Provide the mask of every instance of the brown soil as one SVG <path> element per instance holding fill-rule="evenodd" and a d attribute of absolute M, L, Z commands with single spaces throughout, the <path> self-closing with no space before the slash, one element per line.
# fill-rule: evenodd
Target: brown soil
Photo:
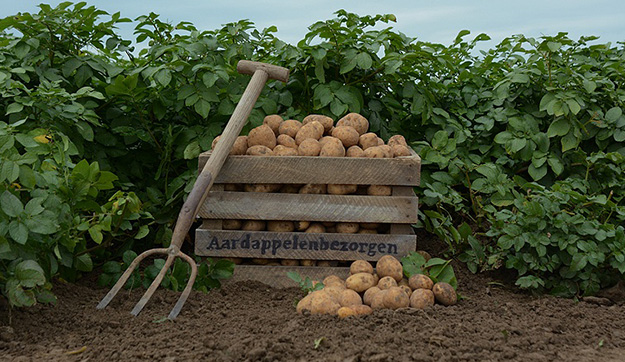
<path fill-rule="evenodd" d="M 256 282 L 231 284 L 209 294 L 193 293 L 176 322 L 162 321 L 180 294 L 159 289 L 139 317 L 132 317 L 129 313 L 142 291 L 123 292 L 103 311 L 96 310 L 95 306 L 108 290 L 95 287 L 94 277 L 86 278 L 77 284 L 57 284 L 54 290 L 58 297 L 58 306 L 37 306 L 12 313 L 12 327 L 7 326 L 8 312 L 0 308 L 0 360 L 29 361 L 52 360 L 74 361 L 93 360 L 159 360 L 172 361 L 195 360 L 226 361 L 495 361 L 619 361 L 625 359 L 625 306 L 607 306 L 550 297 L 533 297 L 506 286 L 492 276 L 474 275 L 457 265 L 459 291 L 465 298 L 453 307 L 436 306 L 428 310 L 377 311 L 371 316 L 341 320 L 330 316 L 302 316 L 295 313 L 294 302 L 302 293 L 296 289 L 274 289 Z"/>

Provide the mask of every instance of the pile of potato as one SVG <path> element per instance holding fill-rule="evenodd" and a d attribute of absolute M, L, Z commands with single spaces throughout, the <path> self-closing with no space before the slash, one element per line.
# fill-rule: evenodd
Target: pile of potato
<path fill-rule="evenodd" d="M 442 282 L 434 283 L 428 276 L 419 274 L 407 279 L 403 278 L 403 269 L 401 264 L 394 256 L 387 255 L 378 260 L 375 271 L 372 265 L 368 261 L 360 260 L 353 262 L 350 268 L 350 276 L 345 280 L 333 275 L 326 277 L 323 281 L 323 289 L 312 292 L 299 301 L 296 310 L 300 314 L 307 310 L 312 314 L 323 314 L 338 315 L 341 319 L 350 316 L 371 314 L 374 309 L 390 309 L 409 308 L 424 309 L 438 303 L 447 306 L 455 304 L 457 300 L 456 292 L 450 284 Z"/>

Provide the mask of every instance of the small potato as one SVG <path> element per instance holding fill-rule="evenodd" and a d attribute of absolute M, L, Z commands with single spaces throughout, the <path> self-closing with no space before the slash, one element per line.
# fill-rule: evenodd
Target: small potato
<path fill-rule="evenodd" d="M 364 260 L 355 260 L 350 266 L 350 274 L 353 275 L 359 273 L 366 273 L 373 274 L 373 267 L 368 261 Z"/>
<path fill-rule="evenodd" d="M 261 231 L 265 230 L 265 223 L 264 221 L 254 220 L 247 220 L 245 221 L 244 221 L 242 226 L 241 228 L 242 230 L 251 231 Z"/>
<path fill-rule="evenodd" d="M 280 192 L 283 193 L 298 193 L 300 188 L 301 188 L 301 185 L 293 184 L 285 184 L 280 188 Z"/>
<path fill-rule="evenodd" d="M 269 193 L 273 193 L 279 191 L 282 186 L 279 184 L 245 184 L 244 188 L 245 192 Z"/>
<path fill-rule="evenodd" d="M 400 262 L 394 257 L 390 255 L 385 255 L 378 260 L 376 264 L 376 271 L 380 278 L 387 276 L 392 277 L 396 281 L 400 281 L 403 277 L 403 268 Z"/>
<path fill-rule="evenodd" d="M 344 147 L 347 148 L 358 144 L 359 140 L 359 136 L 358 132 L 353 127 L 347 126 L 339 126 L 334 128 L 332 132 L 332 136 L 340 139 Z"/>
<path fill-rule="evenodd" d="M 354 305 L 350 307 L 356 314 L 357 315 L 368 315 L 372 314 L 372 309 L 370 306 L 366 305 Z"/>
<path fill-rule="evenodd" d="M 412 293 L 412 289 L 407 285 L 398 285 L 408 296 L 409 297 L 410 297 Z"/>
<path fill-rule="evenodd" d="M 279 232 L 293 232 L 295 229 L 294 223 L 290 221 L 267 221 L 267 229 L 268 231 Z"/>
<path fill-rule="evenodd" d="M 358 130 L 359 135 L 366 133 L 369 127 L 369 123 L 367 119 L 363 116 L 357 113 L 350 113 L 342 117 L 338 122 L 337 120 L 336 126 L 349 126 L 353 127 L 357 132 Z"/>
<path fill-rule="evenodd" d="M 410 299 L 408 295 L 399 287 L 390 287 L 385 293 L 383 301 L 386 308 L 393 309 L 393 310 L 401 308 L 407 308 L 410 304 Z"/>
<path fill-rule="evenodd" d="M 392 147 L 395 145 L 397 145 L 408 146 L 406 141 L 404 137 L 400 135 L 395 135 L 391 137 L 390 137 L 387 144 Z"/>
<path fill-rule="evenodd" d="M 346 151 L 345 157 L 353 157 L 351 158 L 365 157 L 364 155 L 364 151 L 358 146 L 350 146 Z"/>
<path fill-rule="evenodd" d="M 372 275 L 368 273 L 357 273 L 347 278 L 346 283 L 346 287 L 360 293 L 365 291 L 370 288 L 374 286 L 374 279 Z"/>
<path fill-rule="evenodd" d="M 442 282 L 438 282 L 432 287 L 432 291 L 437 302 L 443 305 L 448 306 L 456 304 L 457 300 L 457 296 L 456 292 L 452 286 L 448 283 Z"/>
<path fill-rule="evenodd" d="M 284 134 L 280 134 L 277 138 L 277 145 L 280 145 L 295 149 L 297 150 L 298 146 L 293 138 L 288 135 Z"/>
<path fill-rule="evenodd" d="M 358 234 L 369 234 L 373 235 L 374 234 L 378 234 L 378 231 L 376 230 L 366 229 L 362 229 L 358 231 Z"/>
<path fill-rule="evenodd" d="M 314 266 L 316 265 L 316 261 L 314 260 L 300 260 L 300 265 L 303 266 Z"/>
<path fill-rule="evenodd" d="M 271 128 L 275 135 L 276 136 L 280 135 L 279 134 L 279 127 L 280 125 L 283 121 L 282 117 L 276 114 L 272 115 L 269 115 L 264 118 L 263 123 L 265 125 L 266 125 Z"/>
<path fill-rule="evenodd" d="M 326 232 L 326 228 L 321 224 L 317 223 L 312 223 L 305 231 L 305 233 L 324 233 Z"/>
<path fill-rule="evenodd" d="M 374 310 L 387 308 L 384 303 L 385 297 L 388 291 L 389 290 L 380 290 L 380 291 L 376 293 L 372 296 L 371 301 L 370 307 Z"/>
<path fill-rule="evenodd" d="M 244 185 L 240 184 L 224 184 L 224 191 L 238 191 L 236 192 L 243 191 L 244 189 Z"/>
<path fill-rule="evenodd" d="M 357 315 L 356 311 L 349 307 L 343 306 L 345 307 L 341 307 L 337 312 L 338 317 L 341 319 L 347 318 L 348 317 L 355 316 Z"/>
<path fill-rule="evenodd" d="M 395 157 L 410 156 L 411 154 L 409 148 L 405 146 L 401 145 L 394 145 L 396 146 L 392 146 L 393 157 Z"/>
<path fill-rule="evenodd" d="M 319 154 L 320 157 L 344 157 L 346 152 L 344 147 L 341 143 L 337 144 L 333 142 L 328 142 L 323 145 Z"/>
<path fill-rule="evenodd" d="M 366 150 L 368 148 L 378 146 L 378 137 L 375 133 L 369 132 L 371 133 L 366 133 L 362 135 L 359 137 L 359 141 L 358 143 L 362 150 Z"/>
<path fill-rule="evenodd" d="M 424 309 L 433 306 L 435 301 L 435 297 L 432 291 L 428 289 L 417 289 L 412 292 L 410 299 L 410 307 L 420 309 Z"/>
<path fill-rule="evenodd" d="M 273 131 L 268 125 L 262 125 L 253 129 L 249 131 L 247 142 L 249 147 L 258 145 L 262 145 L 272 149 L 276 146 L 276 136 Z"/>
<path fill-rule="evenodd" d="M 315 114 L 312 114 L 307 116 L 301 121 L 304 125 L 311 122 L 316 121 L 320 123 L 324 128 L 324 132 L 326 132 L 326 133 L 332 129 L 334 124 L 334 120 L 328 116 Z"/>
<path fill-rule="evenodd" d="M 337 223 L 336 228 L 337 232 L 340 233 L 349 233 L 354 234 L 352 233 L 357 233 L 359 229 L 359 224 L 357 223 Z"/>
<path fill-rule="evenodd" d="M 350 289 L 346 289 L 344 290 L 343 290 L 339 297 L 339 304 L 344 307 L 350 307 L 354 305 L 361 305 L 362 303 L 362 299 L 360 295 L 355 291 Z"/>
<path fill-rule="evenodd" d="M 298 156 L 298 150 L 282 145 L 276 145 L 274 149 L 273 150 L 273 155 L 276 156 Z"/>
<path fill-rule="evenodd" d="M 288 259 L 282 259 L 280 262 L 281 265 L 286 266 L 299 266 L 300 264 L 298 260 Z"/>
<path fill-rule="evenodd" d="M 377 286 L 380 290 L 384 290 L 389 289 L 392 287 L 397 287 L 397 281 L 391 277 L 390 276 L 381 277 L 378 283 Z"/>
<path fill-rule="evenodd" d="M 279 134 L 284 134 L 289 136 L 294 139 L 295 139 L 296 135 L 302 127 L 302 123 L 296 120 L 286 120 L 280 124 L 279 129 Z"/>
<path fill-rule="evenodd" d="M 222 221 L 222 226 L 224 230 L 237 230 L 241 229 L 242 225 L 243 224 L 241 220 L 226 219 Z"/>
<path fill-rule="evenodd" d="M 374 295 L 380 292 L 381 290 L 376 286 L 374 286 L 365 291 L 364 295 L 363 296 L 363 303 L 370 306 Z"/>
<path fill-rule="evenodd" d="M 318 156 L 321 150 L 321 147 L 320 142 L 314 139 L 310 138 L 304 140 L 300 143 L 298 147 L 298 151 L 297 151 L 300 156 Z"/>
<path fill-rule="evenodd" d="M 345 281 L 343 280 L 339 277 L 335 275 L 328 275 L 323 281 L 324 286 L 337 286 L 335 285 L 341 286 L 345 289 Z"/>
<path fill-rule="evenodd" d="M 427 276 L 422 274 L 416 274 L 411 276 L 408 283 L 409 285 L 413 290 L 418 289 L 429 289 L 431 290 L 434 284 L 432 280 Z"/>
<path fill-rule="evenodd" d="M 246 152 L 247 155 L 256 156 L 271 156 L 273 155 L 273 151 L 269 148 L 265 146 L 261 145 L 256 145 L 248 148 Z"/>
<path fill-rule="evenodd" d="M 364 151 L 364 157 L 369 158 L 387 158 L 386 155 L 385 151 L 382 150 L 381 146 L 373 146 L 375 147 L 370 147 L 365 150 Z"/>
<path fill-rule="evenodd" d="M 327 186 L 323 184 L 307 184 L 300 188 L 299 193 L 302 194 L 326 194 L 327 190 Z"/>
<path fill-rule="evenodd" d="M 294 138 L 297 144 L 299 145 L 306 139 L 313 139 L 318 140 L 322 137 L 323 133 L 322 128 L 324 127 L 320 123 L 315 121 L 302 126 L 299 130 Z"/>
<path fill-rule="evenodd" d="M 371 185 L 367 187 L 367 193 L 368 195 L 377 196 L 389 196 L 392 194 L 392 190 L 391 186 L 381 185 Z"/>
<path fill-rule="evenodd" d="M 301 231 L 307 230 L 310 225 L 310 222 L 308 221 L 296 221 L 294 222 L 296 230 Z"/>
<path fill-rule="evenodd" d="M 311 124 L 317 131 L 320 134 L 319 138 L 323 137 L 325 130 L 324 126 L 319 122 L 317 121 L 313 121 L 308 123 L 309 124 Z"/>
<path fill-rule="evenodd" d="M 329 194 L 340 195 L 346 195 L 355 193 L 357 190 L 357 185 L 352 185 L 334 184 L 330 184 L 328 185 L 327 186 L 327 193 Z"/>

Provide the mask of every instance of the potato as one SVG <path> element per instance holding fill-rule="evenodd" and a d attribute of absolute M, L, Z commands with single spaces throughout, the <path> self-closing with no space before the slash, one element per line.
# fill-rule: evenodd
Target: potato
<path fill-rule="evenodd" d="M 308 221 L 296 221 L 294 222 L 296 230 L 301 231 L 307 230 L 310 225 L 310 222 Z"/>
<path fill-rule="evenodd" d="M 301 185 L 293 184 L 285 184 L 280 188 L 280 192 L 283 193 L 299 193 L 299 191 L 301 187 Z"/>
<path fill-rule="evenodd" d="M 304 140 L 299 144 L 298 149 L 298 154 L 301 156 L 318 156 L 321 150 L 321 146 L 318 140 L 310 138 Z"/>
<path fill-rule="evenodd" d="M 264 221 L 254 220 L 247 220 L 245 221 L 244 221 L 242 226 L 241 228 L 242 230 L 251 231 L 261 231 L 265 230 L 265 223 Z"/>
<path fill-rule="evenodd" d="M 336 225 L 336 223 L 334 222 L 322 222 L 322 225 L 326 227 L 326 228 L 328 227 L 332 227 Z"/>
<path fill-rule="evenodd" d="M 456 292 L 452 286 L 448 283 L 444 282 L 438 282 L 432 287 L 432 291 L 437 302 L 443 305 L 447 306 L 454 305 L 457 301 L 457 296 Z"/>
<path fill-rule="evenodd" d="M 356 158 L 361 157 L 365 157 L 364 155 L 364 151 L 358 146 L 350 146 L 346 151 L 345 157 L 352 157 Z"/>
<path fill-rule="evenodd" d="M 262 145 L 272 149 L 276 146 L 276 136 L 273 131 L 269 126 L 265 125 L 261 125 L 249 131 L 247 142 L 249 147 L 258 145 Z"/>
<path fill-rule="evenodd" d="M 359 140 L 359 135 L 357 131 L 353 127 L 349 126 L 339 126 L 334 128 L 332 132 L 332 136 L 338 138 L 342 143 L 345 148 L 349 148 L 350 147 L 358 144 Z"/>
<path fill-rule="evenodd" d="M 373 267 L 368 261 L 364 260 L 355 260 L 350 266 L 350 275 L 353 275 L 359 273 L 366 273 L 373 274 Z"/>
<path fill-rule="evenodd" d="M 358 232 L 359 228 L 359 224 L 357 223 L 337 223 L 336 228 L 337 232 L 340 233 L 354 233 Z"/>
<path fill-rule="evenodd" d="M 315 121 L 302 126 L 297 133 L 294 138 L 298 145 L 302 143 L 306 139 L 312 139 L 319 140 L 323 136 L 323 132 L 321 129 L 324 127 L 318 122 Z"/>
<path fill-rule="evenodd" d="M 385 144 L 382 138 L 378 137 L 378 146 L 381 146 Z"/>
<path fill-rule="evenodd" d="M 384 158 L 392 158 L 394 157 L 393 150 L 390 146 L 386 145 L 379 145 L 381 146 L 376 146 L 379 147 L 381 149 L 384 155 Z"/>
<path fill-rule="evenodd" d="M 344 290 L 346 290 L 344 286 L 340 285 L 325 286 L 325 284 L 323 289 L 335 302 L 339 303 L 342 294 Z"/>
<path fill-rule="evenodd" d="M 261 145 L 256 145 L 248 148 L 246 152 L 247 155 L 256 156 L 271 156 L 273 155 L 273 151 L 269 148 L 265 146 Z"/>
<path fill-rule="evenodd" d="M 376 286 L 375 286 L 366 290 L 363 296 L 363 303 L 370 306 L 374 295 L 380 292 L 381 290 Z"/>
<path fill-rule="evenodd" d="M 346 287 L 353 290 L 357 292 L 363 292 L 375 285 L 374 279 L 372 274 L 367 273 L 356 273 L 347 278 L 346 282 Z"/>
<path fill-rule="evenodd" d="M 411 156 L 411 153 L 408 147 L 401 145 L 394 145 L 396 146 L 392 146 L 393 157 Z"/>
<path fill-rule="evenodd" d="M 423 256 L 426 262 L 430 260 L 431 259 L 431 255 L 427 252 L 422 250 L 418 250 L 420 251 L 417 251 L 417 253 Z"/>
<path fill-rule="evenodd" d="M 326 228 L 321 224 L 317 223 L 312 223 L 305 231 L 305 233 L 324 233 L 326 232 Z"/>
<path fill-rule="evenodd" d="M 321 147 L 323 147 L 326 143 L 330 142 L 334 142 L 341 143 L 340 140 L 334 137 L 330 136 L 325 136 L 318 140 Z"/>
<path fill-rule="evenodd" d="M 255 258 L 251 259 L 252 264 L 259 265 L 268 265 L 270 261 L 269 259 L 258 258 Z"/>
<path fill-rule="evenodd" d="M 218 136 L 213 139 L 211 146 L 211 150 L 215 150 L 215 148 L 218 142 L 221 137 L 221 135 Z"/>
<path fill-rule="evenodd" d="M 392 190 L 391 186 L 381 185 L 371 185 L 367 187 L 367 193 L 368 195 L 377 196 L 389 196 L 392 194 Z"/>
<path fill-rule="evenodd" d="M 276 156 L 298 156 L 298 150 L 282 145 L 276 145 L 274 149 L 273 150 L 273 155 Z"/>
<path fill-rule="evenodd" d="M 367 132 L 369 125 L 368 120 L 363 116 L 357 113 L 350 113 L 340 119 L 336 124 L 336 126 L 351 126 L 361 135 Z"/>
<path fill-rule="evenodd" d="M 375 147 L 370 147 L 364 150 L 364 157 L 369 158 L 387 158 L 386 155 L 385 151 L 382 150 L 381 146 L 373 146 Z"/>
<path fill-rule="evenodd" d="M 400 281 L 403 276 L 403 268 L 400 262 L 394 257 L 390 255 L 385 255 L 378 260 L 376 264 L 376 271 L 380 278 L 387 276 L 392 277 L 396 281 Z"/>
<path fill-rule="evenodd" d="M 378 146 L 378 137 L 375 133 L 369 132 L 371 133 L 366 133 L 362 135 L 360 135 L 358 145 L 360 146 L 362 150 L 366 150 L 368 148 Z"/>
<path fill-rule="evenodd" d="M 415 274 L 410 277 L 408 285 L 414 290 L 415 289 L 432 289 L 434 283 L 433 282 L 428 276 L 421 274 Z"/>
<path fill-rule="evenodd" d="M 271 261 L 266 264 L 264 265 L 271 266 L 281 266 L 280 262 L 275 261 Z"/>
<path fill-rule="evenodd" d="M 391 137 L 390 137 L 387 144 L 392 147 L 395 145 L 397 145 L 408 146 L 406 141 L 404 137 L 400 135 L 395 135 Z"/>
<path fill-rule="evenodd" d="M 288 259 L 282 259 L 280 262 L 281 265 L 286 266 L 299 266 L 299 264 L 300 264 L 298 260 Z"/>
<path fill-rule="evenodd" d="M 238 136 L 235 140 L 235 141 L 229 153 L 231 155 L 245 155 L 247 151 L 248 147 L 248 140 L 247 142 L 248 137 L 246 136 Z M 213 142 L 212 150 L 215 147 L 217 142 L 220 137 L 217 137 Z"/>
<path fill-rule="evenodd" d="M 399 287 L 406 293 L 408 297 L 410 297 L 412 293 L 412 289 L 407 285 L 398 285 L 398 287 Z"/>
<path fill-rule="evenodd" d="M 435 301 L 435 297 L 432 291 L 428 289 L 415 289 L 410 297 L 410 307 L 420 309 L 424 309 L 433 306 Z"/>
<path fill-rule="evenodd" d="M 279 133 L 287 135 L 294 139 L 295 139 L 296 135 L 302 127 L 302 125 L 300 121 L 294 120 L 290 119 L 292 120 L 286 120 L 280 124 L 279 129 Z"/>
<path fill-rule="evenodd" d="M 312 303 L 313 294 L 311 293 L 306 296 L 299 301 L 296 307 L 296 310 L 298 314 L 302 314 L 305 310 L 311 311 L 311 301 Z"/>
<path fill-rule="evenodd" d="M 300 194 L 326 194 L 327 190 L 327 186 L 323 184 L 307 184 L 303 186 L 302 186 L 299 191 Z"/>
<path fill-rule="evenodd" d="M 271 193 L 279 191 L 282 186 L 279 184 L 245 184 L 244 187 L 245 192 Z"/>
<path fill-rule="evenodd" d="M 242 225 L 243 224 L 241 220 L 224 219 L 222 223 L 222 226 L 224 230 L 237 230 L 241 229 Z"/>
<path fill-rule="evenodd" d="M 332 129 L 334 124 L 334 120 L 328 116 L 316 114 L 312 114 L 307 116 L 301 121 L 304 125 L 312 122 L 315 121 L 319 122 L 323 127 L 324 128 L 324 132 L 328 132 Z"/>
<path fill-rule="evenodd" d="M 378 234 L 377 230 L 366 229 L 362 229 L 358 231 L 358 234 L 369 234 L 373 235 L 374 234 Z"/>
<path fill-rule="evenodd" d="M 362 299 L 360 295 L 355 291 L 350 289 L 344 289 L 341 293 L 339 297 L 339 304 L 344 307 L 350 307 L 354 305 L 361 305 L 362 303 Z"/>
<path fill-rule="evenodd" d="M 268 231 L 279 232 L 293 232 L 295 229 L 294 223 L 290 221 L 267 221 L 267 229 Z"/>
<path fill-rule="evenodd" d="M 279 127 L 280 125 L 283 121 L 282 117 L 276 114 L 272 115 L 269 115 L 264 118 L 263 123 L 265 125 L 266 125 L 271 128 L 271 129 L 274 133 L 276 137 L 280 134 L 279 131 Z"/>
<path fill-rule="evenodd" d="M 386 307 L 384 302 L 386 294 L 387 294 L 388 290 L 380 290 L 380 291 L 374 294 L 373 295 L 371 299 L 370 306 L 373 310 L 381 309 L 385 309 Z"/>
<path fill-rule="evenodd" d="M 389 276 L 381 277 L 378 283 L 377 286 L 380 290 L 384 290 L 389 289 L 392 287 L 397 287 L 397 281 L 393 278 Z"/>
<path fill-rule="evenodd" d="M 242 264 L 243 260 L 244 259 L 240 258 L 228 257 L 229 258 L 224 258 L 222 259 L 230 261 L 236 265 L 238 265 Z"/>
<path fill-rule="evenodd" d="M 408 279 L 406 279 L 405 277 L 397 283 L 399 285 L 397 286 L 401 286 L 404 285 L 409 286 L 409 284 Z"/>
<path fill-rule="evenodd" d="M 341 307 L 337 312 L 338 317 L 342 319 L 352 316 L 356 316 L 358 314 L 352 308 L 344 306 L 345 307 Z"/>
<path fill-rule="evenodd" d="M 336 315 L 339 309 L 340 309 L 340 305 L 335 301 L 331 297 L 328 293 L 323 290 L 315 291 L 316 292 L 311 293 L 312 297 L 310 304 L 310 310 L 311 314 L 323 314 Z"/>
<path fill-rule="evenodd" d="M 280 145 L 295 149 L 297 150 L 298 146 L 294 139 L 288 135 L 284 134 L 280 134 L 277 138 L 277 145 Z"/>
<path fill-rule="evenodd" d="M 335 275 L 328 275 L 323 281 L 324 286 L 329 286 L 338 285 L 343 287 L 344 289 L 345 287 L 345 281 L 343 280 L 339 277 Z"/>
<path fill-rule="evenodd" d="M 316 261 L 314 260 L 300 260 L 300 265 L 305 266 L 314 266 L 316 265 Z"/>
<path fill-rule="evenodd" d="M 224 184 L 224 191 L 243 191 L 244 189 L 244 185 L 240 184 Z"/>
<path fill-rule="evenodd" d="M 362 305 L 354 305 L 350 307 L 356 314 L 357 315 L 368 315 L 372 314 L 372 309 L 370 306 L 360 304 Z"/>
<path fill-rule="evenodd" d="M 357 185 L 332 184 L 328 184 L 330 185 L 327 185 L 327 194 L 342 195 L 346 195 L 355 193 L 357 190 Z"/>
<path fill-rule="evenodd" d="M 378 285 L 376 284 L 378 283 L 380 278 L 377 273 L 375 273 L 373 274 L 374 278 L 374 285 Z"/>
<path fill-rule="evenodd" d="M 376 229 L 380 227 L 380 223 L 360 223 L 360 227 L 363 229 Z"/>
<path fill-rule="evenodd" d="M 409 307 L 410 303 L 410 299 L 408 295 L 399 287 L 391 287 L 385 291 L 383 302 L 385 307 L 391 309 L 395 310 L 396 309 Z"/>
<path fill-rule="evenodd" d="M 326 142 L 321 148 L 321 152 L 320 150 L 319 156 L 324 157 L 344 157 L 346 152 L 344 147 L 340 141 L 340 139 L 338 144 L 334 142 Z"/>

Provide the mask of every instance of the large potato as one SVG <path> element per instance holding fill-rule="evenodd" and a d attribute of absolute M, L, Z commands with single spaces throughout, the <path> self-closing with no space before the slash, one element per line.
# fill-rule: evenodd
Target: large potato
<path fill-rule="evenodd" d="M 361 150 L 365 150 L 368 148 L 378 146 L 378 136 L 374 133 L 370 132 L 364 134 L 359 137 L 359 146 L 363 149 Z"/>
<path fill-rule="evenodd" d="M 346 283 L 346 287 L 360 293 L 365 291 L 375 285 L 375 281 L 372 274 L 366 273 L 357 273 L 347 278 Z"/>
<path fill-rule="evenodd" d="M 279 184 L 245 184 L 244 189 L 247 192 L 269 193 L 273 193 L 279 191 L 282 186 Z"/>
<path fill-rule="evenodd" d="M 275 135 L 276 136 L 280 135 L 279 134 L 279 127 L 283 120 L 281 116 L 275 114 L 273 115 L 269 115 L 264 118 L 263 123 L 265 125 L 266 125 L 271 128 Z"/>
<path fill-rule="evenodd" d="M 307 116 L 301 121 L 304 125 L 311 122 L 316 121 L 320 123 L 323 127 L 325 133 L 329 132 L 333 127 L 334 123 L 334 120 L 328 116 L 316 114 L 312 114 Z"/>
<path fill-rule="evenodd" d="M 428 289 L 415 289 L 410 297 L 410 307 L 420 309 L 424 309 L 428 307 L 433 306 L 435 301 L 435 297 L 432 291 Z"/>
<path fill-rule="evenodd" d="M 391 186 L 383 185 L 371 185 L 367 187 L 367 193 L 368 195 L 377 196 L 389 196 L 392 194 L 392 190 Z"/>
<path fill-rule="evenodd" d="M 321 150 L 321 146 L 319 142 L 315 139 L 311 138 L 303 140 L 299 145 L 298 148 L 298 154 L 301 156 L 318 156 Z"/>
<path fill-rule="evenodd" d="M 215 140 L 213 140 L 211 145 L 211 149 L 214 150 L 218 142 L 221 137 L 221 135 L 218 135 L 218 136 L 213 139 Z"/>
<path fill-rule="evenodd" d="M 386 145 L 382 145 L 380 146 L 376 146 L 379 147 L 381 149 L 384 155 L 384 158 L 393 158 L 393 150 L 390 146 Z"/>
<path fill-rule="evenodd" d="M 276 145 L 274 149 L 273 150 L 273 155 L 276 156 L 298 156 L 298 150 L 282 145 Z"/>
<path fill-rule="evenodd" d="M 363 155 L 364 153 L 364 157 L 369 158 L 388 158 L 386 153 L 381 147 L 383 146 L 373 146 L 375 147 L 370 147 L 364 150 Z"/>
<path fill-rule="evenodd" d="M 311 303 L 313 298 L 313 294 L 311 293 L 306 296 L 299 301 L 296 307 L 296 309 L 297 313 L 301 314 L 306 310 L 311 311 Z"/>
<path fill-rule="evenodd" d="M 337 285 L 342 287 L 345 288 L 345 281 L 339 277 L 335 275 L 328 275 L 323 281 L 324 286 L 337 286 Z"/>
<path fill-rule="evenodd" d="M 359 140 L 359 135 L 357 131 L 353 127 L 349 126 L 339 126 L 334 128 L 332 132 L 332 136 L 339 139 L 342 143 L 345 148 L 349 148 L 350 147 L 358 144 Z"/>
<path fill-rule="evenodd" d="M 222 226 L 224 230 L 237 230 L 241 229 L 242 225 L 242 220 L 226 219 L 222 221 Z"/>
<path fill-rule="evenodd" d="M 412 289 L 407 285 L 398 285 L 398 287 L 399 287 L 410 297 L 412 293 Z"/>
<path fill-rule="evenodd" d="M 327 186 L 323 184 L 306 184 L 299 189 L 299 193 L 302 194 L 326 194 L 327 190 Z"/>
<path fill-rule="evenodd" d="M 247 155 L 256 156 L 271 156 L 273 155 L 273 151 L 269 148 L 263 145 L 256 145 L 248 148 L 246 152 Z"/>
<path fill-rule="evenodd" d="M 261 231 L 265 230 L 265 223 L 264 221 L 254 220 L 248 220 L 243 222 L 243 224 L 241 228 L 242 230 L 251 231 Z"/>
<path fill-rule="evenodd" d="M 293 138 L 288 135 L 284 134 L 280 134 L 277 138 L 277 145 L 282 145 L 287 147 L 292 148 L 297 150 L 298 146 Z"/>
<path fill-rule="evenodd" d="M 321 149 L 319 156 L 322 157 L 344 157 L 346 152 L 345 149 L 340 140 L 337 139 L 339 143 L 329 141 L 324 144 Z"/>
<path fill-rule="evenodd" d="M 275 220 L 277 221 L 267 221 L 267 229 L 268 231 L 279 232 L 293 232 L 295 229 L 294 223 L 290 221 L 281 221 Z"/>
<path fill-rule="evenodd" d="M 355 260 L 350 266 L 350 273 L 351 275 L 359 273 L 366 273 L 373 274 L 373 267 L 368 261 L 364 260 Z"/>
<path fill-rule="evenodd" d="M 363 296 L 363 303 L 370 306 L 373 299 L 374 295 L 380 292 L 381 290 L 376 286 L 375 286 L 366 290 Z"/>
<path fill-rule="evenodd" d="M 444 282 L 438 282 L 432 287 L 432 291 L 435 297 L 436 301 L 443 305 L 447 306 L 454 305 L 457 301 L 457 296 L 456 292 L 452 286 L 448 283 Z"/>
<path fill-rule="evenodd" d="M 268 125 L 262 125 L 251 130 L 248 135 L 248 147 L 250 147 L 258 145 L 262 145 L 272 149 L 277 145 L 276 136 L 273 131 Z"/>
<path fill-rule="evenodd" d="M 326 229 L 322 224 L 318 223 L 312 223 L 305 231 L 305 233 L 325 233 L 326 231 Z"/>
<path fill-rule="evenodd" d="M 393 157 L 397 157 L 410 156 L 411 154 L 409 148 L 405 146 L 401 145 L 395 145 L 393 146 L 392 147 Z"/>
<path fill-rule="evenodd" d="M 392 287 L 398 287 L 397 282 L 394 278 L 389 276 L 386 276 L 379 279 L 377 286 L 380 290 L 384 290 L 389 289 Z"/>
<path fill-rule="evenodd" d="M 328 184 L 327 187 L 327 193 L 329 194 L 340 195 L 346 195 L 355 193 L 357 190 L 357 185 L 334 184 Z"/>
<path fill-rule="evenodd" d="M 373 310 L 382 309 L 383 309 L 387 308 L 384 303 L 385 297 L 388 291 L 389 290 L 380 290 L 380 291 L 374 294 L 373 295 L 371 299 L 370 306 Z"/>
<path fill-rule="evenodd" d="M 303 266 L 315 266 L 316 264 L 316 260 L 300 260 L 300 264 Z"/>
<path fill-rule="evenodd" d="M 311 314 L 323 314 L 336 315 L 341 306 L 324 290 L 322 290 L 311 293 L 312 297 L 310 304 L 310 310 Z"/>
<path fill-rule="evenodd" d="M 388 142 L 387 143 L 388 145 L 392 147 L 392 146 L 397 145 L 408 146 L 406 141 L 404 137 L 400 135 L 395 135 L 391 137 L 390 137 Z"/>
<path fill-rule="evenodd" d="M 339 285 L 325 286 L 325 284 L 323 289 L 335 302 L 339 303 L 342 294 L 344 290 L 346 290 L 344 286 Z"/>
<path fill-rule="evenodd" d="M 248 140 L 247 142 L 248 137 L 246 136 L 238 136 L 235 140 L 235 141 L 229 153 L 231 155 L 245 155 L 248 148 Z M 221 136 L 217 136 L 213 141 L 212 144 L 211 149 L 214 150 Z"/>
<path fill-rule="evenodd" d="M 280 262 L 281 265 L 284 266 L 299 266 L 300 264 L 298 260 L 292 259 L 282 259 Z"/>
<path fill-rule="evenodd" d="M 302 126 L 299 130 L 294 138 L 297 144 L 299 145 L 306 139 L 312 139 L 319 140 L 323 135 L 323 126 L 318 122 L 315 121 Z"/>
<path fill-rule="evenodd" d="M 428 276 L 421 274 L 414 274 L 416 275 L 412 275 L 409 279 L 408 284 L 413 290 L 416 289 L 432 289 L 434 283 L 433 282 Z"/>
<path fill-rule="evenodd" d="M 279 133 L 287 135 L 294 139 L 299 131 L 302 127 L 302 123 L 296 120 L 287 120 L 283 122 L 282 122 L 279 127 Z"/>
<path fill-rule="evenodd" d="M 399 287 L 391 287 L 385 291 L 384 298 L 383 302 L 385 307 L 393 310 L 401 308 L 407 308 L 410 304 L 410 299 L 408 295 Z"/>
<path fill-rule="evenodd" d="M 364 155 L 364 151 L 358 146 L 350 146 L 346 151 L 345 157 L 353 157 L 351 158 L 365 157 Z"/>
<path fill-rule="evenodd" d="M 350 307 L 354 305 L 361 305 L 362 303 L 362 299 L 359 294 L 355 291 L 350 289 L 344 289 L 341 293 L 339 297 L 339 304 L 344 307 Z"/>
<path fill-rule="evenodd" d="M 396 281 L 400 281 L 403 277 L 403 268 L 400 262 L 394 257 L 390 255 L 385 255 L 377 261 L 376 267 L 376 271 L 379 277 L 382 278 L 386 276 L 392 277 Z"/>
<path fill-rule="evenodd" d="M 337 223 L 336 226 L 336 231 L 339 233 L 357 233 L 359 229 L 359 224 L 357 223 Z"/>
<path fill-rule="evenodd" d="M 349 113 L 338 121 L 335 126 L 351 126 L 361 135 L 367 132 L 369 125 L 368 120 L 363 116 L 357 113 Z"/>

